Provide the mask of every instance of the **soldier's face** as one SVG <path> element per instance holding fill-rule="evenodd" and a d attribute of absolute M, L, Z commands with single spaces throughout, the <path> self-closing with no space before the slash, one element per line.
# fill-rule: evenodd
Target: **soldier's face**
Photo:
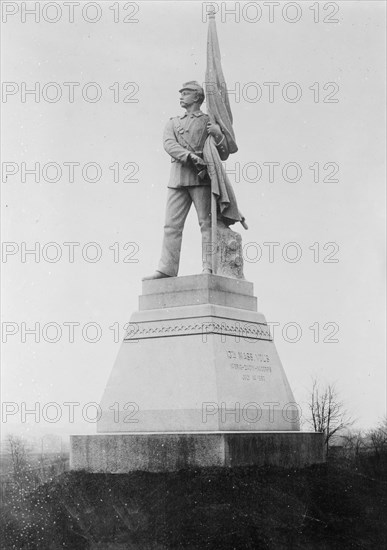
<path fill-rule="evenodd" d="M 198 94 L 196 91 L 188 90 L 182 90 L 180 93 L 180 105 L 184 108 L 185 108 L 197 102 L 198 100 Z"/>

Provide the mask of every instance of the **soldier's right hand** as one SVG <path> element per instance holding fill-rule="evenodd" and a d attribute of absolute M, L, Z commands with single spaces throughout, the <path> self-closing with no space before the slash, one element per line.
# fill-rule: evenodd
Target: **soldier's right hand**
<path fill-rule="evenodd" d="M 197 166 L 206 166 L 206 164 L 203 159 L 202 159 L 197 155 L 193 153 L 189 153 L 191 154 L 189 155 L 193 163 Z"/>

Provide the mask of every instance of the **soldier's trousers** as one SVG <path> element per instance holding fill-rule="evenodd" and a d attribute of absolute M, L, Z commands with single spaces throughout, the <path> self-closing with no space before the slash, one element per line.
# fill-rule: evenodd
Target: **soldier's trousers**
<path fill-rule="evenodd" d="M 177 276 L 179 267 L 182 238 L 182 234 L 186 218 L 193 202 L 196 209 L 202 237 L 202 258 L 203 268 L 211 268 L 211 255 L 210 251 L 211 245 L 211 189 L 210 185 L 197 186 L 174 188 L 168 188 L 165 222 L 161 258 L 159 263 L 158 270 L 170 276 Z"/>

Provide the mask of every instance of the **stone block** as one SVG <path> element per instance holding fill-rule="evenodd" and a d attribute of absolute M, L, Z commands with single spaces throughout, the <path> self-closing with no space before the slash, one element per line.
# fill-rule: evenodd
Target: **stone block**
<path fill-rule="evenodd" d="M 166 472 L 189 468 L 206 467 L 274 466 L 289 468 L 302 467 L 324 461 L 323 434 L 319 433 L 295 432 L 222 432 L 224 433 L 128 434 L 119 434 L 80 436 L 71 436 L 71 458 L 70 467 L 74 470 L 85 470 L 91 473 L 127 473 L 133 471 Z"/>
<path fill-rule="evenodd" d="M 154 309 L 159 309 L 191 305 L 210 304 L 232 307 L 253 311 L 257 311 L 257 300 L 253 293 L 253 285 L 249 281 L 208 274 L 180 277 L 173 277 L 161 279 L 143 281 L 143 293 L 139 298 L 139 311 Z"/>

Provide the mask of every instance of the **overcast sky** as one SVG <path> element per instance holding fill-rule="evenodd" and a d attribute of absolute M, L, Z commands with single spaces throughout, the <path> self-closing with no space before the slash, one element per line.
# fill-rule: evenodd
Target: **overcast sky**
<path fill-rule="evenodd" d="M 3 81 L 8 82 L 3 100 L 3 164 L 9 178 L 2 182 L 3 236 L 9 254 L 3 257 L 3 339 L 3 401 L 14 402 L 14 413 L 3 426 L 4 431 L 24 430 L 31 435 L 43 433 L 95 433 L 95 426 L 76 411 L 74 424 L 69 423 L 66 402 L 99 402 L 124 334 L 123 327 L 137 307 L 142 277 L 155 270 L 160 252 L 170 161 L 161 144 L 166 120 L 181 113 L 178 90 L 185 80 L 204 81 L 207 27 L 201 2 L 152 2 L 128 3 L 126 11 L 110 2 L 100 3 L 101 14 L 92 6 L 83 12 L 74 8 L 74 23 L 69 22 L 69 9 L 62 5 L 62 13 L 41 3 L 39 17 L 22 13 L 21 4 L 8 3 L 2 38 Z M 250 230 L 235 225 L 245 244 L 245 278 L 253 282 L 259 309 L 275 327 L 274 339 L 295 397 L 302 407 L 313 375 L 326 382 L 336 382 L 342 398 L 362 429 L 375 425 L 385 413 L 384 235 L 385 163 L 384 1 L 320 3 L 319 13 L 313 2 L 299 2 L 283 11 L 283 2 L 271 15 L 263 3 L 227 3 L 237 13 L 226 15 L 224 3 L 218 3 L 217 25 L 225 77 L 227 82 L 239 151 L 225 163 Z M 180 276 L 201 272 L 200 236 L 194 209 L 188 218 L 184 236 Z M 60 422 L 22 422 L 21 408 L 32 408 L 34 403 L 58 402 L 64 412 Z M 92 324 L 99 324 L 101 338 L 95 344 L 82 339 L 82 328 L 87 327 L 86 338 L 95 338 Z M 31 248 L 38 242 L 41 259 L 22 255 L 23 247 Z M 40 183 L 32 174 L 22 175 L 23 167 L 30 168 L 40 162 Z M 40 342 L 21 330 L 39 323 Z M 39 82 L 38 99 L 23 92 L 34 87 Z M 69 338 L 69 322 L 79 323 L 74 330 L 74 343 Z M 275 163 L 274 182 L 269 179 L 269 163 Z M 74 181 L 69 181 L 69 164 L 74 161 Z M 57 325 L 63 330 L 58 342 L 53 342 Z M 61 167 L 62 177 L 55 183 L 56 165 Z M 74 242 L 74 262 L 69 261 L 70 244 Z M 101 261 L 91 262 L 97 250 L 102 254 Z M 47 261 L 62 253 L 57 262 Z M 71 88 L 75 99 L 68 101 Z M 272 246 L 274 261 L 268 255 Z"/>

